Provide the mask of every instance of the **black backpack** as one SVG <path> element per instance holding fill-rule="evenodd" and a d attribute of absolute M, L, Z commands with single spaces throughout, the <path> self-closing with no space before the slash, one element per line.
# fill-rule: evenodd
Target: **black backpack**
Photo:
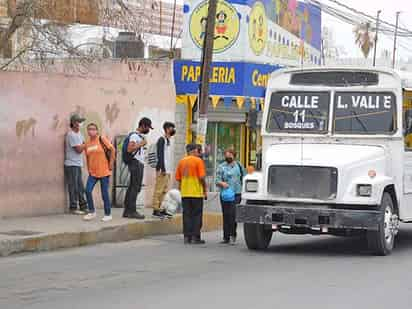
<path fill-rule="evenodd" d="M 131 153 L 127 151 L 130 140 L 130 138 L 133 134 L 137 134 L 140 136 L 137 132 L 130 132 L 127 137 L 124 139 L 122 147 L 122 158 L 123 162 L 127 165 L 131 163 L 137 153 L 141 151 L 141 149 L 136 150 L 136 151 Z"/>

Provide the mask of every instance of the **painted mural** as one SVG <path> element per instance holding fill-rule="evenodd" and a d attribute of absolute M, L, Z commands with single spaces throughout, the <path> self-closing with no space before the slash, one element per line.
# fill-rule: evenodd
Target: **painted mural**
<path fill-rule="evenodd" d="M 309 64 L 320 64 L 321 34 L 321 12 L 319 7 L 307 3 L 294 0 L 219 0 L 217 8 L 214 42 L 214 61 L 244 61 L 258 63 L 268 63 L 288 65 L 297 65 L 302 61 Z M 184 13 L 183 46 L 182 55 L 183 59 L 199 60 L 201 55 L 201 48 L 205 33 L 208 2 L 203 0 L 193 0 L 185 2 Z"/>

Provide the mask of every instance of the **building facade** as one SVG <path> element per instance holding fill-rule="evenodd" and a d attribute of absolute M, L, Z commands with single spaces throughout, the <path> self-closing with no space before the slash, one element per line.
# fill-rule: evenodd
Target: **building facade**
<path fill-rule="evenodd" d="M 23 216 L 35 216 L 62 213 L 67 209 L 67 197 L 64 185 L 63 165 L 64 159 L 64 138 L 69 126 L 69 118 L 72 113 L 77 113 L 86 118 L 86 124 L 92 122 L 98 125 L 102 133 L 114 142 L 118 151 L 116 169 L 112 178 L 114 199 L 122 208 L 125 188 L 127 184 L 128 171 L 122 162 L 120 153 L 124 136 L 135 130 L 141 117 L 151 117 L 155 129 L 148 137 L 149 144 L 154 143 L 163 132 L 162 125 L 165 121 L 174 121 L 176 107 L 175 94 L 171 72 L 171 61 L 158 62 L 130 61 L 124 62 L 108 61 L 100 63 L 86 75 L 70 74 L 57 68 L 52 72 L 0 72 L 0 137 L 3 142 L 0 146 L 0 218 Z M 154 169 L 146 168 L 145 173 L 144 185 L 145 205 L 150 206 L 155 174 Z M 86 126 L 81 131 L 86 138 Z M 98 208 L 101 199 L 97 198 Z M 87 175 L 86 168 L 83 176 Z"/>
<path fill-rule="evenodd" d="M 271 73 L 283 67 L 321 65 L 321 13 L 320 8 L 310 4 L 289 0 L 227 0 L 219 0 L 217 7 L 214 41 L 213 62 L 210 75 L 210 101 L 208 109 L 208 124 L 205 155 L 211 191 L 215 189 L 213 184 L 217 165 L 223 160 L 223 153 L 226 148 L 233 148 L 237 151 L 239 160 L 247 166 L 255 166 L 261 143 L 260 132 L 260 125 L 266 86 Z M 174 78 L 180 115 L 185 117 L 184 136 L 186 142 L 192 142 L 194 124 L 197 119 L 197 101 L 201 72 L 201 55 L 206 26 L 207 2 L 200 0 L 187 0 L 183 7 L 182 59 L 174 63 Z"/>

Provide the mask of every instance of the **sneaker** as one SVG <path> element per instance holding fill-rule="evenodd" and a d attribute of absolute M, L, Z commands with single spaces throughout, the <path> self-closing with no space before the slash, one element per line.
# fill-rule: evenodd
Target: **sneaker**
<path fill-rule="evenodd" d="M 106 215 L 100 220 L 103 222 L 108 222 L 112 220 L 113 219 L 111 215 L 107 216 Z"/>
<path fill-rule="evenodd" d="M 75 209 L 71 209 L 70 212 L 70 214 L 77 215 L 86 215 L 87 212 L 82 210 Z"/>
<path fill-rule="evenodd" d="M 158 218 L 163 218 L 164 216 L 164 214 L 159 210 L 153 210 L 152 216 Z"/>
<path fill-rule="evenodd" d="M 96 218 L 96 213 L 94 212 L 95 213 L 90 213 L 84 216 L 83 219 L 86 221 L 90 221 Z"/>
<path fill-rule="evenodd" d="M 164 217 L 169 219 L 173 218 L 173 215 L 169 213 L 165 210 L 162 210 L 161 213 Z"/>
<path fill-rule="evenodd" d="M 184 244 L 191 244 L 192 242 L 192 238 L 190 237 L 184 237 Z"/>
<path fill-rule="evenodd" d="M 230 241 L 229 241 L 231 245 L 235 245 L 236 243 L 236 237 L 232 236 L 230 237 Z"/>
<path fill-rule="evenodd" d="M 230 240 L 228 239 L 224 239 L 224 240 L 219 243 L 221 244 L 229 244 Z"/>

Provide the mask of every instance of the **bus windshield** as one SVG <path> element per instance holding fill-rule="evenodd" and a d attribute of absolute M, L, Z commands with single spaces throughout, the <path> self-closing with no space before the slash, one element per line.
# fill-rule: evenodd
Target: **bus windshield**
<path fill-rule="evenodd" d="M 274 92 L 271 96 L 267 125 L 267 131 L 270 133 L 280 132 L 313 133 L 325 133 L 328 131 L 328 127 L 330 96 L 329 92 Z"/>
<path fill-rule="evenodd" d="M 396 98 L 394 94 L 389 92 L 336 92 L 334 100 L 335 107 L 334 116 L 334 132 L 342 134 L 390 134 L 396 132 Z"/>

